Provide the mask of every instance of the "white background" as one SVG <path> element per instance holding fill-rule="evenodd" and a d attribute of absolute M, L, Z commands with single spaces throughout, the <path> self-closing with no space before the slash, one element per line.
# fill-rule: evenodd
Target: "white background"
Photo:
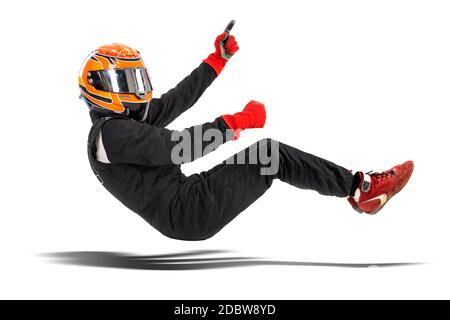
<path fill-rule="evenodd" d="M 0 22 L 1 104 L 0 253 L 0 298 L 151 298 L 155 299 L 254 298 L 274 299 L 327 298 L 449 298 L 450 276 L 448 186 L 448 119 L 450 75 L 450 7 L 446 1 L 160 1 L 10 1 L 2 5 Z M 238 21 L 233 31 L 241 49 L 195 107 L 175 121 L 169 128 L 181 128 L 211 120 L 222 114 L 240 111 L 249 99 L 258 99 L 266 104 L 268 119 L 266 129 L 243 132 L 239 141 L 227 144 L 211 155 L 184 167 L 185 174 L 206 170 L 260 138 L 271 137 L 333 161 L 349 168 L 380 171 L 409 159 L 415 160 L 416 170 L 407 187 L 376 216 L 359 215 L 342 199 L 321 196 L 314 192 L 296 189 L 277 181 L 264 196 L 211 239 L 203 242 L 183 242 L 166 238 L 124 207 L 99 184 L 90 169 L 86 154 L 86 140 L 90 125 L 87 107 L 78 98 L 77 74 L 82 61 L 91 50 L 104 43 L 123 42 L 140 50 L 149 68 L 157 97 L 169 89 L 196 67 L 213 49 L 213 41 L 232 17 Z M 347 263 L 421 262 L 418 266 L 361 269 L 299 266 L 266 266 L 188 271 L 144 271 L 81 267 L 53 263 L 38 254 L 62 251 L 116 251 L 148 255 L 187 251 L 192 250 L 233 250 L 232 255 L 302 262 Z"/>

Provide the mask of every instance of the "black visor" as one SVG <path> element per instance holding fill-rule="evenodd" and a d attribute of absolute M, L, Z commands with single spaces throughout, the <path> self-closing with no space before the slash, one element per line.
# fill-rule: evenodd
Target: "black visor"
<path fill-rule="evenodd" d="M 125 69 L 116 69 L 93 71 L 88 72 L 88 81 L 95 89 L 103 91 L 118 93 L 130 93 L 140 95 L 144 95 L 152 91 L 152 88 L 148 72 L 146 68 L 129 68 Z"/>

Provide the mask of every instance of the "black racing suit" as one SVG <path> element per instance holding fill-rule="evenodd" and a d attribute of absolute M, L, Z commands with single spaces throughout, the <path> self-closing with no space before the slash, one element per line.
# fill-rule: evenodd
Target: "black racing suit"
<path fill-rule="evenodd" d="M 127 207 L 138 214 L 159 231 L 168 237 L 184 240 L 202 240 L 211 237 L 261 196 L 271 186 L 273 179 L 278 179 L 300 188 L 317 190 L 320 194 L 344 197 L 349 195 L 353 177 L 349 171 L 330 162 L 281 143 L 277 143 L 278 150 L 273 150 L 273 140 L 264 139 L 244 150 L 239 154 L 257 160 L 240 164 L 227 161 L 206 172 L 189 176 L 183 174 L 179 165 L 172 161 L 171 150 L 178 143 L 171 139 L 173 131 L 163 128 L 192 106 L 216 77 L 215 72 L 207 63 L 203 63 L 172 90 L 158 98 L 152 99 L 147 119 L 142 123 L 123 116 L 104 117 L 91 110 L 93 123 L 88 140 L 88 155 L 93 170 L 105 188 Z M 276 151 L 279 155 L 279 168 L 277 173 L 263 175 L 260 169 L 268 165 L 255 157 L 263 146 L 269 155 Z M 232 140 L 225 122 L 219 117 L 212 122 L 186 129 L 189 133 L 199 129 L 203 132 L 214 127 L 223 134 L 223 142 Z M 96 158 L 96 138 L 100 131 L 104 147 L 110 163 L 99 162 Z M 207 146 L 208 142 L 202 142 L 202 149 Z"/>

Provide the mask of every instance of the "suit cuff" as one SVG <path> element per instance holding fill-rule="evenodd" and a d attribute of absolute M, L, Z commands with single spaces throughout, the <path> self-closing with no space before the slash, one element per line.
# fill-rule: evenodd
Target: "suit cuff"
<path fill-rule="evenodd" d="M 228 61 L 219 56 L 214 53 L 212 53 L 204 60 L 203 61 L 213 68 L 217 77 L 221 73 L 225 66 L 227 62 Z"/>

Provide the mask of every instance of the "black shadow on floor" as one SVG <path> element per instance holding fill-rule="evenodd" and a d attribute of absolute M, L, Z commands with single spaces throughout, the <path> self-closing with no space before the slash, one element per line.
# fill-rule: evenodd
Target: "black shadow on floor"
<path fill-rule="evenodd" d="M 254 257 L 246 257 L 232 256 L 214 257 L 214 255 L 231 253 L 230 251 L 216 250 L 201 250 L 155 255 L 135 255 L 126 253 L 114 252 L 97 252 L 93 251 L 63 252 L 46 253 L 41 255 L 46 258 L 50 258 L 52 262 L 62 264 L 80 266 L 144 270 L 194 270 L 259 266 L 327 267 L 360 268 L 378 267 L 382 268 L 391 267 L 397 267 L 417 265 L 422 263 L 399 262 L 393 263 L 346 263 L 324 262 L 309 262 L 289 261 L 271 260 Z"/>

